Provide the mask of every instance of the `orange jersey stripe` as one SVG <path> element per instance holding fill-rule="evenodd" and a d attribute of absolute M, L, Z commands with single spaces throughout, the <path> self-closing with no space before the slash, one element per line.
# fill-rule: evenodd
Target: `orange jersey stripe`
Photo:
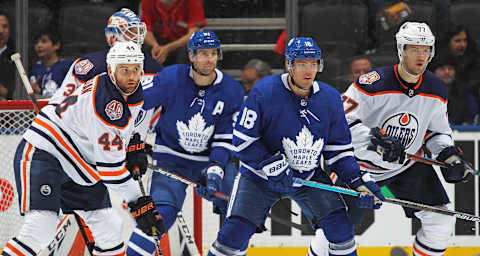
<path fill-rule="evenodd" d="M 24 160 L 22 168 L 23 180 L 24 181 L 23 188 L 23 196 L 22 211 L 25 212 L 26 212 L 27 190 L 27 173 L 26 175 L 27 162 L 30 161 L 29 156 L 31 149 L 32 151 L 32 146 L 30 143 L 26 143 L 28 144 L 27 149 L 24 156 Z"/>
<path fill-rule="evenodd" d="M 25 256 L 25 254 L 24 254 L 20 251 L 14 247 L 14 246 L 9 243 L 7 243 L 6 246 L 8 248 L 17 255 L 20 256 Z"/>
<path fill-rule="evenodd" d="M 99 175 L 104 176 L 118 176 L 123 175 L 126 171 L 127 173 L 127 170 L 125 166 L 122 170 L 109 172 L 110 171 L 98 171 Z"/>
<path fill-rule="evenodd" d="M 89 167 L 76 153 L 63 139 L 53 128 L 46 123 L 36 118 L 34 122 L 45 128 L 53 134 L 57 140 L 62 146 L 68 150 L 68 151 L 77 161 L 94 179 L 98 181 L 102 179 L 96 174 L 94 170 Z"/>
<path fill-rule="evenodd" d="M 416 246 L 415 244 L 413 247 L 413 251 L 414 250 L 416 254 L 418 254 L 422 256 L 432 256 L 430 255 L 425 253 L 419 250 Z"/>

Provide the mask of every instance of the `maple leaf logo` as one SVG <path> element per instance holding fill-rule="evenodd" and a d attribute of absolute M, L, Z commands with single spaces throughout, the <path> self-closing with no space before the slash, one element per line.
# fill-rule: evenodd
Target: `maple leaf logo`
<path fill-rule="evenodd" d="M 204 119 L 200 113 L 196 113 L 188 122 L 188 126 L 183 122 L 177 119 L 176 125 L 179 136 L 179 144 L 188 152 L 192 153 L 196 153 L 201 152 L 207 149 L 209 139 L 210 139 L 214 131 L 214 124 L 206 128 L 206 123 Z"/>
<path fill-rule="evenodd" d="M 288 163 L 294 169 L 300 172 L 306 171 L 310 171 L 318 166 L 318 160 L 322 149 L 324 144 L 324 140 L 325 139 L 321 138 L 314 142 L 314 137 L 307 127 L 304 125 L 302 129 L 296 137 L 296 143 L 289 138 L 284 137 L 282 141 L 282 145 L 285 151 Z"/>

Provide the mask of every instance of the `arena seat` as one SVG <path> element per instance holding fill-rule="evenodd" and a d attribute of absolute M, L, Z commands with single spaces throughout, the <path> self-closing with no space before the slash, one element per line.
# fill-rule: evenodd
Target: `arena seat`
<path fill-rule="evenodd" d="M 451 4 L 450 9 L 450 18 L 454 23 L 463 25 L 467 27 L 469 31 L 471 36 L 477 42 L 477 46 L 480 42 L 480 32 L 479 19 L 478 15 L 480 14 L 480 2 L 476 1 L 459 1 Z"/>

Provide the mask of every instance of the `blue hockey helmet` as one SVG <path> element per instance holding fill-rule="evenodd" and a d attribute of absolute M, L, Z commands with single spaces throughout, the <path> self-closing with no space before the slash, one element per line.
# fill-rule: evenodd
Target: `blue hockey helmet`
<path fill-rule="evenodd" d="M 289 68 L 293 68 L 293 63 L 295 59 L 315 59 L 319 60 L 319 72 L 323 71 L 323 64 L 322 53 L 316 42 L 310 37 L 293 37 L 289 42 L 286 49 L 285 53 Z"/>
<path fill-rule="evenodd" d="M 143 44 L 146 33 L 146 27 L 145 23 L 141 21 L 141 18 L 128 8 L 122 8 L 121 10 L 113 14 L 108 20 L 105 30 L 106 41 L 111 48 L 115 42 L 124 41 L 131 41 L 135 43 L 140 46 Z"/>
<path fill-rule="evenodd" d="M 187 48 L 190 53 L 195 54 L 195 51 L 201 49 L 218 49 L 218 59 L 221 59 L 222 55 L 222 52 L 220 46 L 220 41 L 216 35 L 211 31 L 210 30 L 207 30 L 203 31 L 198 31 L 193 33 L 189 40 Z"/>

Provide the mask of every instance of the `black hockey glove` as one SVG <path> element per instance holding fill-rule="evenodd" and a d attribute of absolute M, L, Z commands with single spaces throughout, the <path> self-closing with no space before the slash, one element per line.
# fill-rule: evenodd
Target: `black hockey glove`
<path fill-rule="evenodd" d="M 356 201 L 358 208 L 371 208 L 378 209 L 382 206 L 382 201 L 385 201 L 385 198 L 381 192 L 381 190 L 375 182 L 370 176 L 369 173 L 363 173 L 362 175 L 348 182 L 348 185 L 358 191 L 360 194 Z"/>
<path fill-rule="evenodd" d="M 441 171 L 447 183 L 451 183 L 466 182 L 472 179 L 474 170 L 473 170 L 472 166 L 468 161 L 464 160 L 462 151 L 457 148 L 453 146 L 445 148 L 441 151 L 436 160 L 444 162 L 450 166 L 447 168 L 442 167 Z"/>
<path fill-rule="evenodd" d="M 377 127 L 371 129 L 370 133 L 372 136 L 371 141 L 371 145 L 366 149 L 374 151 L 381 155 L 383 161 L 387 161 L 389 162 L 402 164 L 405 160 L 406 155 L 404 147 L 400 140 L 391 136 L 387 135 L 385 131 Z"/>
<path fill-rule="evenodd" d="M 160 238 L 163 233 L 165 232 L 165 228 L 163 223 L 163 219 L 158 212 L 154 204 L 151 196 L 142 196 L 135 202 L 130 202 L 128 205 L 130 209 L 131 214 L 135 219 L 138 226 L 144 233 L 152 237 L 154 234 Z"/>
<path fill-rule="evenodd" d="M 200 186 L 196 186 L 196 191 L 199 195 L 207 200 L 211 201 L 215 198 L 215 194 L 221 191 L 222 186 L 222 182 L 224 175 L 224 170 L 219 162 L 212 162 L 209 166 L 202 170 L 202 176 L 200 182 Z"/>
<path fill-rule="evenodd" d="M 132 138 L 127 148 L 126 165 L 127 170 L 129 171 L 135 180 L 139 179 L 142 175 L 146 173 L 148 163 L 147 154 L 145 150 L 145 143 L 141 141 L 139 133 L 135 133 Z"/>

